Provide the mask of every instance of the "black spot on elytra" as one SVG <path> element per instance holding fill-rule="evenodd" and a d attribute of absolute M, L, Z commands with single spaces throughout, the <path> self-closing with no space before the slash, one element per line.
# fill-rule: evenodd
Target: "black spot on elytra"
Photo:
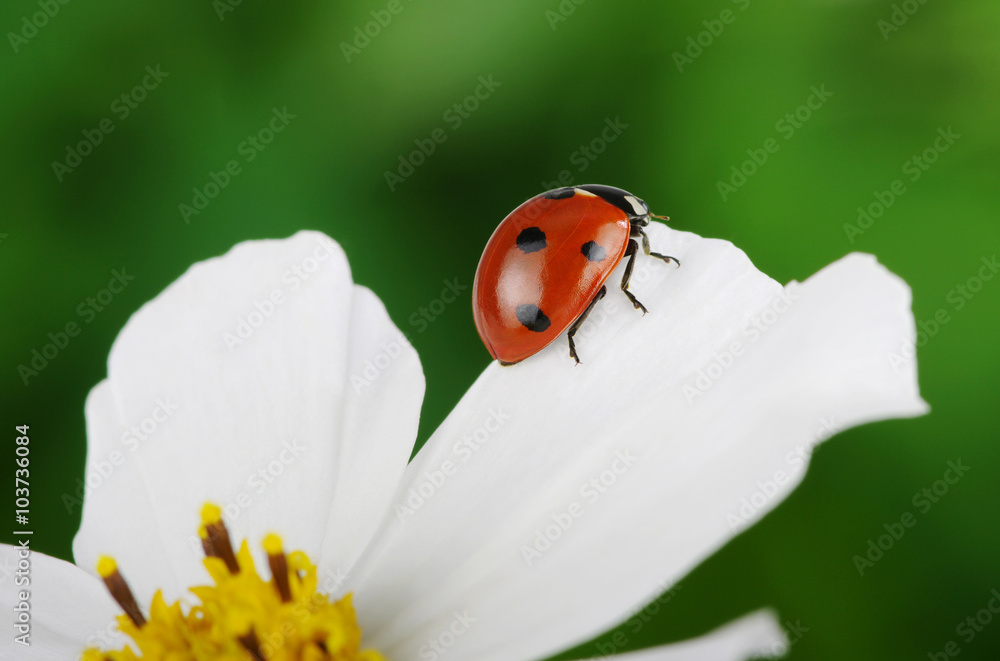
<path fill-rule="evenodd" d="M 605 249 L 594 241 L 589 241 L 581 246 L 581 252 L 590 262 L 599 262 L 604 260 L 606 256 L 606 253 Z"/>
<path fill-rule="evenodd" d="M 531 304 L 523 304 L 516 307 L 516 314 L 518 319 L 525 327 L 534 332 L 543 332 L 549 328 L 551 323 L 549 319 L 540 309 L 537 305 Z"/>
<path fill-rule="evenodd" d="M 575 189 L 571 187 L 552 190 L 544 194 L 545 199 L 555 199 L 555 200 L 573 197 L 575 193 Z"/>
<path fill-rule="evenodd" d="M 544 233 L 539 227 L 530 227 L 521 231 L 516 240 L 517 245 L 525 254 L 543 250 L 546 246 L 546 238 Z"/>

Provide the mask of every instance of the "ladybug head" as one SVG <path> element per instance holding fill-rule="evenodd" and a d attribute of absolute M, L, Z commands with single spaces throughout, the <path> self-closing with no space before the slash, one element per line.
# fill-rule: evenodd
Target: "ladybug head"
<path fill-rule="evenodd" d="M 648 225 L 651 214 L 647 204 L 640 198 L 622 189 L 604 185 L 588 184 L 575 187 L 598 196 L 628 214 L 631 224 L 643 227 Z"/>
<path fill-rule="evenodd" d="M 641 227 L 645 227 L 649 225 L 651 215 L 647 207 L 645 213 L 641 215 L 630 216 L 630 223 L 635 226 Z M 645 203 L 641 200 L 638 201 L 645 207 Z"/>
<path fill-rule="evenodd" d="M 648 226 L 651 218 L 656 218 L 663 221 L 669 221 L 669 217 L 660 215 L 652 214 L 644 200 L 626 193 L 625 199 L 632 206 L 636 208 L 636 212 L 628 212 L 631 226 L 643 228 Z M 639 208 L 642 212 L 638 213 Z"/>
<path fill-rule="evenodd" d="M 623 195 L 621 199 L 624 204 L 619 204 L 629 215 L 630 224 L 636 227 L 648 227 L 651 218 L 657 218 L 663 220 L 670 220 L 666 217 L 652 214 L 647 204 L 644 200 L 622 190 Z"/>
<path fill-rule="evenodd" d="M 631 210 L 627 208 L 626 211 L 629 215 L 631 224 L 641 227 L 648 226 L 651 214 L 647 204 L 640 198 L 624 191 L 623 199 L 626 204 Z"/>
<path fill-rule="evenodd" d="M 656 218 L 663 221 L 669 221 L 669 217 L 655 214 L 652 214 L 647 204 L 644 200 L 622 190 L 623 195 L 622 200 L 628 204 L 632 209 L 632 211 L 625 209 L 629 216 L 630 222 L 633 226 L 642 227 L 648 227 L 651 218 Z M 626 205 L 621 205 L 623 209 Z"/>

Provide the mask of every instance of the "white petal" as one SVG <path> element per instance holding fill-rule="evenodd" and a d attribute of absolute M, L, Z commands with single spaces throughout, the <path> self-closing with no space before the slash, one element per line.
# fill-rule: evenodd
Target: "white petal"
<path fill-rule="evenodd" d="M 782 656 L 787 648 L 784 634 L 774 617 L 768 611 L 757 611 L 697 638 L 677 643 L 614 656 L 615 661 L 743 661 L 750 658 Z"/>
<path fill-rule="evenodd" d="M 88 401 L 88 473 L 92 481 L 74 551 L 81 566 L 91 569 L 98 553 L 114 554 L 143 604 L 161 585 L 169 599 L 203 577 L 200 544 L 196 534 L 201 504 L 210 500 L 226 507 L 226 520 L 236 544 L 245 536 L 255 545 L 270 530 L 282 534 L 288 548 L 303 549 L 331 566 L 349 567 L 370 537 L 407 463 L 415 437 L 424 382 L 417 356 L 371 291 L 353 284 L 342 249 L 322 234 L 304 231 L 287 240 L 246 242 L 220 257 L 196 265 L 132 317 L 111 349 L 108 380 L 95 388 Z"/>
<path fill-rule="evenodd" d="M 22 633 L 8 625 L 0 639 L 0 658 L 27 661 L 62 661 L 78 659 L 85 647 L 92 646 L 104 649 L 119 649 L 126 641 L 116 628 L 114 618 L 122 612 L 109 595 L 102 582 L 74 565 L 36 552 L 30 552 L 27 559 L 28 570 L 18 567 L 20 550 L 15 547 L 0 543 L 0 608 L 5 614 L 4 621 L 15 625 L 21 612 L 13 609 L 21 603 L 21 592 L 28 592 L 30 632 L 28 647 L 14 641 Z M 29 579 L 29 584 L 15 584 L 15 579 Z"/>
<path fill-rule="evenodd" d="M 613 289 L 597 308 L 578 345 L 584 364 L 575 367 L 562 341 L 512 368 L 491 364 L 410 465 L 390 516 L 366 553 L 352 580 L 360 619 L 370 642 L 393 658 L 412 658 L 424 643 L 448 631 L 457 611 L 478 620 L 448 651 L 451 660 L 543 657 L 610 628 L 627 612 L 652 598 L 664 581 L 674 582 L 783 499 L 803 476 L 808 456 L 794 452 L 819 442 L 825 420 L 840 428 L 884 418 L 917 415 L 927 410 L 918 393 L 913 363 L 894 371 L 886 356 L 914 333 L 908 286 L 868 256 L 850 255 L 805 282 L 784 289 L 754 268 L 744 254 L 728 243 L 654 226 L 650 230 L 653 248 L 681 258 L 679 270 L 647 257 L 637 265 L 633 290 L 651 311 L 643 318 Z M 760 500 L 761 483 L 767 494 L 739 526 L 734 523 L 743 499 Z M 703 372 L 718 377 L 690 402 L 690 390 Z"/>

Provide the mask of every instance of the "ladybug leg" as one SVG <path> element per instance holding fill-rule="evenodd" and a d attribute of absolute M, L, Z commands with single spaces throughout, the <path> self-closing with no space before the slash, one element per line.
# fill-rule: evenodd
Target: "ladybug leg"
<path fill-rule="evenodd" d="M 675 257 L 667 256 L 655 252 L 651 252 L 648 236 L 640 230 L 640 234 L 642 239 L 642 245 L 645 255 L 651 256 L 662 260 L 668 263 L 672 262 L 678 267 L 680 266 L 680 262 Z"/>
<path fill-rule="evenodd" d="M 638 249 L 638 244 L 634 239 L 630 239 L 624 256 L 628 258 L 621 284 L 621 289 L 632 303 L 636 309 L 641 310 L 644 314 L 648 311 L 643 304 L 637 300 L 635 296 L 628 290 L 636 256 Z"/>
<path fill-rule="evenodd" d="M 568 339 L 570 352 L 570 356 L 579 364 L 580 360 L 577 354 L 574 339 L 576 333 L 586 320 L 588 316 L 598 301 L 602 299 L 606 293 L 606 286 L 601 288 L 583 312 L 570 327 L 568 333 Z"/>

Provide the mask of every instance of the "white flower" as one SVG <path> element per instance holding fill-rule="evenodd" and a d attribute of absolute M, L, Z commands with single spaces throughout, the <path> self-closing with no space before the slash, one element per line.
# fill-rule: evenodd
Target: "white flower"
<path fill-rule="evenodd" d="M 146 614 L 155 591 L 194 602 L 186 588 L 210 582 L 201 561 L 197 514 L 206 500 L 220 504 L 233 541 L 247 540 L 255 551 L 267 533 L 280 532 L 288 549 L 302 549 L 318 564 L 318 589 L 337 597 L 351 592 L 365 644 L 395 661 L 446 657 L 447 661 L 542 658 L 608 630 L 669 586 L 780 502 L 804 476 L 810 450 L 828 431 L 871 421 L 922 414 L 914 363 L 891 364 L 887 356 L 914 334 L 908 286 L 867 255 L 850 255 L 803 282 L 781 288 L 728 242 L 704 239 L 653 223 L 650 239 L 683 261 L 680 270 L 649 258 L 638 261 L 631 288 L 651 312 L 643 317 L 612 290 L 576 338 L 583 364 L 576 367 L 562 341 L 512 368 L 491 364 L 408 466 L 425 385 L 419 359 L 372 292 L 354 284 L 341 248 L 323 235 L 304 231 L 287 240 L 243 242 L 225 256 L 198 264 L 131 318 L 112 348 L 107 379 L 94 388 L 87 401 L 88 491 L 74 551 L 79 567 L 35 553 L 30 558 L 31 647 L 3 638 L 4 659 L 76 659 L 86 645 L 107 646 L 113 617 L 121 612 L 93 571 L 99 554 L 112 554 Z M 636 659 L 740 659 L 780 645 L 781 633 L 773 618 L 762 611 L 695 641 L 628 655 Z M 17 590 L 3 589 L 0 601 L 8 614 L 18 601 Z M 3 547 L 3 556 L 17 563 L 15 548 Z"/>

